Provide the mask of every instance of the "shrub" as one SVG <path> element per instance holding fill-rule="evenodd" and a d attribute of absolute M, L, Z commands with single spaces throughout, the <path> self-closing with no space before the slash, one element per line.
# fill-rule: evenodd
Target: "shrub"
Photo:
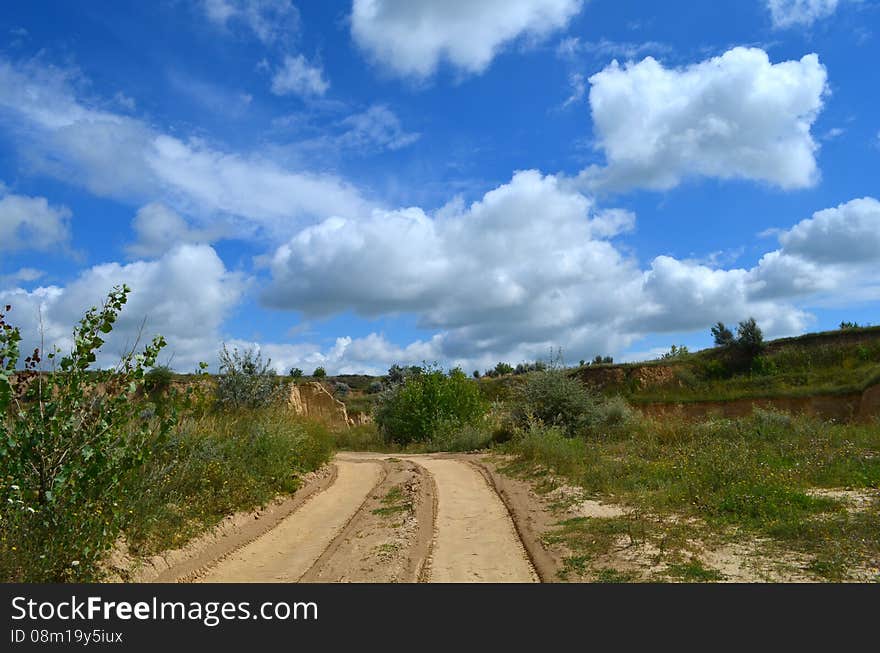
<path fill-rule="evenodd" d="M 231 352 L 224 343 L 219 354 L 219 367 L 220 375 L 217 380 L 216 393 L 218 407 L 225 409 L 258 408 L 270 406 L 280 398 L 283 388 L 283 384 L 270 367 L 271 360 L 263 361 L 260 352 L 254 348 L 249 348 L 242 351 L 235 347 Z"/>
<path fill-rule="evenodd" d="M 304 374 L 302 368 L 295 367 L 290 370 L 289 374 L 292 378 L 296 380 L 302 378 Z"/>
<path fill-rule="evenodd" d="M 525 427 L 531 420 L 536 419 L 548 426 L 558 426 L 571 436 L 588 427 L 596 421 L 598 398 L 590 392 L 577 380 L 570 377 L 561 369 L 552 369 L 533 374 L 518 391 L 514 400 L 513 417 L 521 427 Z"/>
<path fill-rule="evenodd" d="M 151 419 L 142 418 L 146 405 L 143 396 L 145 369 L 153 366 L 166 341 L 157 335 L 142 353 L 127 352 L 114 370 L 88 370 L 127 300 L 130 289 L 125 285 L 114 287 L 101 307 L 91 307 L 74 330 L 71 352 L 59 360 L 57 348 L 46 356 L 54 362 L 52 372 L 41 373 L 42 354 L 38 349 L 25 359 L 25 371 L 14 374 L 21 337 L 19 330 L 6 323 L 0 314 L 0 533 L 0 577 L 5 580 L 33 582 L 91 581 L 100 578 L 99 561 L 115 540 L 123 523 L 124 478 L 144 463 L 148 440 L 161 440 L 177 418 L 173 410 Z"/>
<path fill-rule="evenodd" d="M 174 375 L 170 367 L 166 365 L 159 365 L 146 372 L 144 379 L 144 389 L 151 398 L 156 399 L 164 395 L 170 390 Z"/>
<path fill-rule="evenodd" d="M 384 384 L 380 381 L 374 381 L 369 384 L 367 391 L 368 394 L 377 394 L 381 392 L 385 389 Z"/>
<path fill-rule="evenodd" d="M 485 413 L 486 406 L 476 382 L 470 380 L 460 369 L 452 370 L 448 375 L 436 368 L 425 367 L 417 374 L 407 376 L 404 382 L 386 391 L 380 398 L 374 414 L 376 422 L 387 441 L 402 444 L 429 441 L 442 428 L 454 428 L 476 423 Z"/>
<path fill-rule="evenodd" d="M 326 372 L 324 367 L 316 367 L 312 374 L 312 377 L 322 379 L 326 377 Z"/>

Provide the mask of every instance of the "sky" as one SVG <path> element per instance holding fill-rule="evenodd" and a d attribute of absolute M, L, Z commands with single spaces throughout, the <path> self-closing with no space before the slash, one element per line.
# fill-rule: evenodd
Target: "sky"
<path fill-rule="evenodd" d="M 117 283 L 132 287 L 128 304 L 98 363 L 108 366 L 141 337 L 161 333 L 170 343 L 159 361 L 187 373 L 204 360 L 214 366 L 220 346 L 257 347 L 279 372 L 324 366 L 328 373 L 382 373 L 393 363 L 435 362 L 470 370 L 544 359 L 560 348 L 566 364 L 609 354 L 619 361 L 654 358 L 674 344 L 696 349 L 711 346 L 710 325 L 755 318 L 768 338 L 836 328 L 841 321 L 880 323 L 880 0 L 667 0 L 661 3 L 626 0 L 191 0 L 53 2 L 34 0 L 6 5 L 0 17 L 0 306 L 12 305 L 8 320 L 22 327 L 26 346 L 70 346 L 73 325 Z"/>

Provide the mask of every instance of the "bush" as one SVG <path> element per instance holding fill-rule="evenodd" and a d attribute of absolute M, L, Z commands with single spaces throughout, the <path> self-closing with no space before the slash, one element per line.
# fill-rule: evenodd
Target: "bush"
<path fill-rule="evenodd" d="M 513 418 L 520 427 L 526 427 L 534 418 L 548 426 L 558 426 L 570 436 L 574 435 L 595 423 L 597 419 L 598 398 L 590 392 L 577 380 L 570 377 L 561 369 L 552 369 L 536 373 L 529 377 L 525 385 L 519 388 L 514 399 Z"/>
<path fill-rule="evenodd" d="M 127 300 L 128 286 L 116 286 L 101 307 L 90 308 L 74 330 L 72 351 L 59 360 L 57 349 L 47 355 L 55 364 L 48 374 L 39 370 L 43 355 L 38 349 L 25 359 L 25 371 L 14 374 L 19 355 L 20 332 L 0 318 L 0 533 L 0 578 L 7 581 L 32 582 L 92 581 L 100 578 L 100 562 L 122 528 L 126 498 L 122 480 L 145 462 L 148 441 L 161 441 L 177 417 L 173 411 L 148 419 L 142 417 L 147 406 L 143 396 L 145 369 L 153 366 L 166 341 L 159 335 L 141 353 L 127 352 L 114 370 L 88 370 Z"/>
<path fill-rule="evenodd" d="M 291 368 L 289 375 L 291 377 L 295 380 L 302 378 L 304 373 L 302 369 L 297 367 L 293 367 L 295 368 Z"/>
<path fill-rule="evenodd" d="M 315 369 L 312 374 L 312 377 L 320 379 L 322 379 L 326 377 L 326 372 L 324 368 L 319 366 L 320 367 L 315 368 Z"/>
<path fill-rule="evenodd" d="M 417 374 L 407 376 L 404 382 L 389 389 L 380 398 L 374 414 L 376 422 L 387 441 L 405 445 L 411 442 L 426 442 L 439 433 L 439 428 L 455 428 L 476 423 L 485 414 L 486 406 L 476 382 L 472 381 L 459 369 L 452 370 L 448 375 L 438 369 L 425 367 Z"/>
<path fill-rule="evenodd" d="M 217 381 L 216 394 L 218 407 L 225 409 L 258 408 L 268 407 L 280 399 L 283 389 L 283 384 L 270 367 L 271 360 L 263 361 L 260 352 L 252 347 L 240 352 L 236 347 L 230 352 L 224 343 L 219 354 L 219 367 L 220 375 Z"/>
<path fill-rule="evenodd" d="M 174 375 L 172 369 L 166 365 L 159 365 L 146 372 L 144 380 L 144 388 L 148 395 L 155 400 L 167 394 L 171 387 Z"/>

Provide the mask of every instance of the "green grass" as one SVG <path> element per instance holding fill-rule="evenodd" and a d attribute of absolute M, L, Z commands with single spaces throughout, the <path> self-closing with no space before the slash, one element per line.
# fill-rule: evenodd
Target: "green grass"
<path fill-rule="evenodd" d="M 787 549 L 802 552 L 816 559 L 815 568 L 831 579 L 843 578 L 843 571 L 880 559 L 880 501 L 857 513 L 850 513 L 839 500 L 810 493 L 811 488 L 880 488 L 880 425 L 835 424 L 759 410 L 752 417 L 734 420 L 710 420 L 701 424 L 676 420 L 643 420 L 627 433 L 610 438 L 566 438 L 560 431 L 536 426 L 517 435 L 505 448 L 518 457 L 507 471 L 522 474 L 537 466 L 549 469 L 569 483 L 583 488 L 588 495 L 626 504 L 636 511 L 634 515 L 610 520 L 593 519 L 564 522 L 552 536 L 581 555 L 606 553 L 619 536 L 664 538 L 669 546 L 682 546 L 685 538 L 643 515 L 682 516 L 698 519 L 711 533 L 734 533 L 750 538 L 765 538 Z"/>
<path fill-rule="evenodd" d="M 373 510 L 371 513 L 385 517 L 392 517 L 401 513 L 410 512 L 412 509 L 412 504 L 401 486 L 393 486 L 381 500 L 382 507 Z"/>
<path fill-rule="evenodd" d="M 705 567 L 701 561 L 696 558 L 692 558 L 686 562 L 670 564 L 667 568 L 667 573 L 673 577 L 689 583 L 695 583 L 718 582 L 727 579 L 720 571 Z"/>
<path fill-rule="evenodd" d="M 287 411 L 265 410 L 230 413 L 216 412 L 200 418 L 185 418 L 171 438 L 156 447 L 143 468 L 126 481 L 128 488 L 127 519 L 123 530 L 130 549 L 135 555 L 147 555 L 179 546 L 218 523 L 228 514 L 266 504 L 278 494 L 293 493 L 300 485 L 302 475 L 317 468 L 329 460 L 332 453 L 332 439 L 324 426 L 294 418 Z"/>

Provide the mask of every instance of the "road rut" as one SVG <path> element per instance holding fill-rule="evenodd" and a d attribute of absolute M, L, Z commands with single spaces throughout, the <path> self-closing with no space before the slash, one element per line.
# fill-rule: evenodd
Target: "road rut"
<path fill-rule="evenodd" d="M 315 496 L 272 530 L 226 557 L 199 579 L 200 582 L 296 582 L 307 572 L 360 508 L 369 494 L 382 478 L 382 465 L 377 462 L 354 462 L 337 460 L 338 475 L 332 486 Z"/>
<path fill-rule="evenodd" d="M 538 582 L 538 578 L 530 563 L 505 506 L 480 473 L 470 465 L 458 460 L 425 457 L 407 457 L 427 469 L 434 478 L 437 489 L 437 507 L 434 544 L 426 575 L 428 582 L 514 582 L 519 583 Z"/>

